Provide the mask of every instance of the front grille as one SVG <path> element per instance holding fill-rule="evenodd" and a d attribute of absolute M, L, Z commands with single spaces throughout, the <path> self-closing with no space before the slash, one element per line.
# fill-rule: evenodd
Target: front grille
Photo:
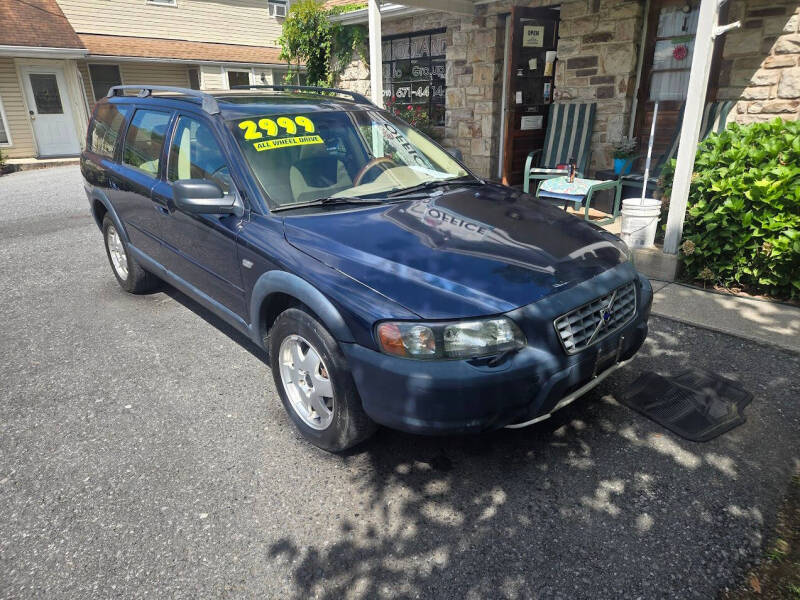
<path fill-rule="evenodd" d="M 633 318 L 636 308 L 636 296 L 634 282 L 630 282 L 603 296 L 594 300 L 555 319 L 554 323 L 556 331 L 566 352 L 571 355 L 581 351 L 611 334 L 622 327 Z"/>

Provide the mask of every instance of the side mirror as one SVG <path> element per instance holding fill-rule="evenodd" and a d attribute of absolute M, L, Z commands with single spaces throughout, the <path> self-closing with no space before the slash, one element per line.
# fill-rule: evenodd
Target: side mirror
<path fill-rule="evenodd" d="M 461 150 L 457 148 L 456 148 L 451 147 L 446 149 L 449 154 L 458 160 L 458 161 L 463 162 L 463 154 Z"/>
<path fill-rule="evenodd" d="M 216 182 L 205 179 L 189 179 L 173 182 L 172 187 L 175 204 L 180 210 L 192 214 L 235 214 L 240 217 L 243 213 L 243 209 L 233 194 L 225 196 L 221 188 Z"/>

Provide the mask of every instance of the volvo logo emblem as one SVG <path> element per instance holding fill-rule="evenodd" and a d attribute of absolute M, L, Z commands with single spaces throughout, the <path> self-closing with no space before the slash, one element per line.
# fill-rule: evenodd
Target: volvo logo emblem
<path fill-rule="evenodd" d="M 597 314 L 598 318 L 597 324 L 595 329 L 588 341 L 587 345 L 592 343 L 602 329 L 606 329 L 608 326 L 614 315 L 613 311 L 613 307 L 616 297 L 616 290 L 611 296 L 606 304 L 598 310 Z"/>

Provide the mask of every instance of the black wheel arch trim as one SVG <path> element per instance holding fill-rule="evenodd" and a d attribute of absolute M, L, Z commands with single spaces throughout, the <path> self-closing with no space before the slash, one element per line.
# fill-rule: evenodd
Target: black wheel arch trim
<path fill-rule="evenodd" d="M 101 203 L 104 207 L 107 215 L 109 215 L 119 233 L 122 237 L 125 243 L 131 243 L 126 229 L 106 195 L 99 189 L 94 187 L 87 190 L 90 201 L 90 209 L 94 220 L 99 228 L 102 229 L 102 221 L 96 212 L 95 206 L 97 202 Z"/>
<path fill-rule="evenodd" d="M 253 340 L 263 346 L 263 334 L 267 331 L 261 322 L 261 309 L 265 300 L 273 294 L 280 293 L 293 297 L 313 311 L 328 329 L 337 341 L 346 342 L 355 342 L 352 333 L 338 310 L 324 294 L 305 280 L 289 272 L 278 270 L 273 270 L 262 274 L 253 286 L 250 304 L 250 324 L 253 335 Z"/>

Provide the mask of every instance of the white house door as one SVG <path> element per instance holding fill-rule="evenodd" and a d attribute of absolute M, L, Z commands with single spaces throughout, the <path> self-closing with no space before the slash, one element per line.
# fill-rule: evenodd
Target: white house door
<path fill-rule="evenodd" d="M 49 68 L 28 67 L 23 69 L 23 77 L 31 120 L 40 156 L 56 156 L 75 155 L 80 153 L 80 144 L 78 139 L 74 120 L 67 94 L 63 69 L 57 67 Z"/>

